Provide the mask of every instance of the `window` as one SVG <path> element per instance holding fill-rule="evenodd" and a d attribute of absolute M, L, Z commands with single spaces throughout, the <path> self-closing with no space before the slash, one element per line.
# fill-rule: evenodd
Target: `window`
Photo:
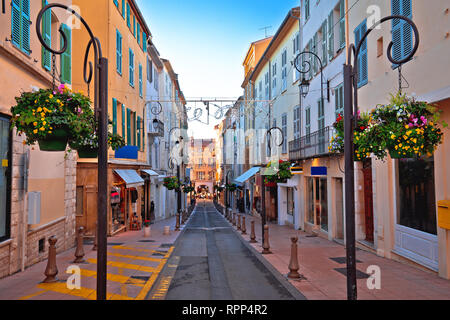
<path fill-rule="evenodd" d="M 295 36 L 293 40 L 293 57 L 294 63 L 297 56 L 300 52 L 300 34 L 298 31 Z M 293 75 L 294 77 L 293 81 L 295 82 L 300 79 L 300 72 L 294 67 L 294 71 Z M 303 61 L 298 61 L 298 63 L 301 63 Z"/>
<path fill-rule="evenodd" d="M 287 188 L 287 214 L 291 216 L 295 215 L 294 214 L 294 188 Z"/>
<path fill-rule="evenodd" d="M 285 91 L 287 88 L 287 51 L 288 50 L 284 49 L 282 55 L 282 91 Z"/>
<path fill-rule="evenodd" d="M 136 18 L 133 14 L 133 35 L 136 39 Z"/>
<path fill-rule="evenodd" d="M 132 50 L 130 48 L 129 50 L 129 82 L 130 86 L 134 87 L 134 74 L 135 70 L 134 63 L 134 54 Z"/>
<path fill-rule="evenodd" d="M 269 100 L 270 98 L 270 84 L 269 80 L 270 76 L 269 72 L 266 72 L 264 81 L 265 87 L 265 100 Z"/>
<path fill-rule="evenodd" d="M 321 99 L 319 99 L 318 102 L 318 127 L 319 131 L 324 129 L 325 125 L 325 117 L 324 106 Z"/>
<path fill-rule="evenodd" d="M 42 19 L 42 35 L 45 43 L 50 47 L 51 47 L 51 9 L 45 12 Z M 51 71 L 52 66 L 51 65 L 51 53 L 42 46 L 42 64 L 43 68 L 49 71 Z M 48 3 L 46 0 L 42 0 L 42 7 L 45 7 Z"/>
<path fill-rule="evenodd" d="M 117 71 L 121 76 L 122 74 L 122 44 L 123 38 L 119 31 L 117 29 L 116 32 L 116 67 Z"/>
<path fill-rule="evenodd" d="M 10 192 L 11 184 L 11 143 L 10 118 L 0 115 L 0 154 L 2 154 L 5 160 L 8 160 L 8 166 L 0 167 L 0 242 L 1 242 L 10 238 L 11 222 L 11 190 Z"/>
<path fill-rule="evenodd" d="M 318 56 L 319 54 L 318 44 L 319 36 L 318 31 L 314 36 L 312 42 L 312 52 Z M 311 55 L 312 62 L 313 68 L 313 76 L 315 76 L 319 70 L 319 63 L 318 59 Z"/>
<path fill-rule="evenodd" d="M 156 68 L 154 68 L 154 78 L 152 79 L 154 79 L 153 83 L 154 81 L 154 86 L 155 90 L 160 90 L 158 89 L 159 87 L 159 77 L 158 72 Z"/>
<path fill-rule="evenodd" d="M 61 82 L 67 83 L 70 84 L 71 82 L 71 65 L 72 61 L 71 54 L 71 47 L 72 43 L 71 34 L 72 34 L 71 30 L 67 25 L 63 24 L 62 23 L 61 28 L 62 30 L 66 36 L 67 42 L 67 48 L 65 52 L 61 55 Z M 63 40 L 62 36 L 60 40 L 61 42 L 61 48 L 63 45 Z"/>
<path fill-rule="evenodd" d="M 309 0 L 305 0 L 305 20 L 308 20 L 310 16 L 310 2 Z"/>
<path fill-rule="evenodd" d="M 147 36 L 145 32 L 143 32 L 142 35 L 142 45 L 144 53 L 148 52 L 147 51 Z"/>
<path fill-rule="evenodd" d="M 344 48 L 345 46 L 346 41 L 345 36 L 346 33 L 345 28 L 345 18 L 346 14 L 345 11 L 345 5 L 344 0 L 340 0 L 339 9 L 340 14 L 339 31 L 340 34 L 339 37 L 340 48 Z"/>
<path fill-rule="evenodd" d="M 340 84 L 335 90 L 335 108 L 336 118 L 337 118 L 339 114 L 344 115 L 344 103 L 343 88 L 343 84 Z"/>
<path fill-rule="evenodd" d="M 361 46 L 358 58 L 358 63 L 357 74 L 358 78 L 357 81 L 358 87 L 361 87 L 368 83 L 368 61 L 367 42 L 366 38 Z M 357 47 L 361 40 L 363 35 L 367 32 L 367 20 L 364 20 L 354 31 L 355 37 L 355 41 Z"/>
<path fill-rule="evenodd" d="M 139 95 L 142 99 L 143 95 L 143 71 L 142 64 L 139 64 Z"/>
<path fill-rule="evenodd" d="M 285 154 L 287 153 L 287 139 L 288 135 L 287 128 L 287 115 L 286 113 L 282 115 L 282 129 L 281 127 L 283 134 L 283 138 L 284 136 L 282 147 L 282 153 Z"/>
<path fill-rule="evenodd" d="M 31 26 L 30 17 L 30 0 L 12 0 L 11 4 L 12 6 L 12 19 L 11 17 L 12 25 L 12 38 L 11 40 L 14 45 L 26 54 L 30 54 L 30 24 Z"/>
<path fill-rule="evenodd" d="M 399 19 L 393 19 L 392 22 L 392 36 L 394 45 L 393 46 L 393 58 L 396 60 L 400 60 L 404 59 L 412 52 L 413 46 L 413 32 L 412 28 L 406 21 Z M 412 0 L 391 0 L 392 10 L 392 15 L 400 15 L 412 19 Z M 392 67 L 396 68 L 397 64 Z"/>
<path fill-rule="evenodd" d="M 127 145 L 130 146 L 132 145 L 131 128 L 131 111 L 128 107 L 127 109 L 127 115 L 126 113 L 127 121 L 127 133 L 126 137 Z"/>

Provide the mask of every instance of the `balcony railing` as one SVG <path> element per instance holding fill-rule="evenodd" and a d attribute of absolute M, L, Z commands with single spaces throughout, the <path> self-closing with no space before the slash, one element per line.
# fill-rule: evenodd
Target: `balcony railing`
<path fill-rule="evenodd" d="M 317 157 L 329 154 L 329 150 L 328 148 L 331 137 L 333 131 L 331 127 L 325 127 L 325 128 L 300 138 L 294 140 L 289 143 L 289 160 L 300 160 L 310 158 Z"/>

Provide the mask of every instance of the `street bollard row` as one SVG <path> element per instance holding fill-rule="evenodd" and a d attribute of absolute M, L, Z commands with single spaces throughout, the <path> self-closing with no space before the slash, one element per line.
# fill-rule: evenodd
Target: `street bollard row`
<path fill-rule="evenodd" d="M 84 252 L 83 238 L 84 236 L 84 228 L 80 226 L 77 232 L 77 245 L 75 253 L 75 261 L 74 259 L 73 263 L 82 263 L 85 261 L 84 258 L 85 253 Z"/>

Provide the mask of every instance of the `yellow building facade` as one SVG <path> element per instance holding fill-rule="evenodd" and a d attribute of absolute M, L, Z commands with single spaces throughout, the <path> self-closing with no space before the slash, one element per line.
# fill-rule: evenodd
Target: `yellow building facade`
<path fill-rule="evenodd" d="M 10 131 L 10 108 L 16 104 L 15 98 L 23 92 L 28 92 L 52 87 L 52 74 L 54 69 L 51 62 L 51 55 L 43 50 L 36 33 L 36 21 L 38 13 L 45 5 L 54 1 L 13 0 L 5 8 L 5 13 L 0 14 L 0 84 L 2 91 L 0 98 L 0 119 L 1 133 L 0 146 L 2 161 L 0 189 L 0 278 L 12 274 L 47 258 L 48 254 L 48 237 L 57 236 L 57 251 L 61 252 L 74 246 L 75 232 L 75 178 L 76 162 L 72 153 L 65 157 L 65 152 L 41 152 L 38 145 L 30 147 L 23 145 L 24 136 L 18 136 L 15 130 Z M 46 38 L 54 49 L 60 49 L 61 37 L 57 29 L 64 27 L 70 45 L 66 54 L 68 64 L 64 67 L 59 56 L 55 56 L 55 86 L 59 85 L 60 76 L 70 84 L 71 27 L 73 21 L 63 9 L 55 9 L 44 16 L 42 29 L 46 31 Z M 69 6 L 73 3 L 67 0 L 57 2 Z M 36 208 L 32 216 L 29 212 L 30 206 Z"/>
<path fill-rule="evenodd" d="M 109 224 L 108 233 L 112 234 L 130 229 L 130 223 L 136 215 L 141 225 L 149 209 L 150 178 L 143 170 L 149 169 L 147 154 L 145 125 L 146 91 L 148 51 L 148 40 L 152 35 L 135 0 L 102 0 L 98 1 L 74 0 L 74 5 L 78 7 L 82 16 L 87 22 L 100 42 L 103 56 L 108 59 L 108 112 L 111 122 L 110 131 L 125 138 L 126 146 L 119 150 L 109 150 L 109 168 L 108 181 L 111 193 L 115 194 L 119 193 L 120 203 L 110 203 L 108 210 Z M 97 181 L 97 160 L 78 159 L 77 172 L 77 225 L 85 226 L 89 234 L 94 235 L 97 213 L 96 203 Z M 84 81 L 83 73 L 85 49 L 90 39 L 84 27 L 73 31 L 73 39 L 78 45 L 73 48 L 73 88 L 89 94 L 92 100 L 94 99 L 94 82 L 89 87 Z M 91 49 L 90 56 L 93 62 L 93 53 Z"/>

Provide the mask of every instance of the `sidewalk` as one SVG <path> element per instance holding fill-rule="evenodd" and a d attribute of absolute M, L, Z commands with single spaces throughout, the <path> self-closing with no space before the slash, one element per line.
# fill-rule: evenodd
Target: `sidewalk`
<path fill-rule="evenodd" d="M 144 238 L 144 230 L 122 233 L 108 239 L 107 300 L 143 300 L 152 288 L 159 274 L 168 260 L 174 248 L 173 244 L 181 232 L 174 232 L 175 222 L 175 217 L 166 220 L 157 222 L 151 225 L 151 234 L 150 238 Z M 66 273 L 67 268 L 73 264 L 75 248 L 62 253 L 57 256 L 58 282 L 51 284 L 45 284 L 41 283 L 45 278 L 44 272 L 48 261 L 35 264 L 24 271 L 0 280 L 0 300 L 96 300 L 96 289 L 97 251 L 92 250 L 92 240 L 84 245 L 85 262 L 77 265 L 81 268 L 81 290 L 68 290 L 66 282 L 71 275 Z M 163 235 L 164 226 L 170 226 L 170 235 Z"/>
<path fill-rule="evenodd" d="M 304 276 L 306 280 L 289 280 L 307 299 L 316 300 L 347 300 L 346 267 L 346 256 L 345 247 L 337 243 L 318 237 L 312 237 L 306 233 L 296 230 L 288 226 L 281 226 L 274 224 L 269 224 L 269 238 L 271 254 L 262 256 L 283 275 L 288 275 L 291 250 L 291 237 L 299 236 L 298 249 L 298 257 L 300 268 L 299 273 Z M 380 257 L 372 253 L 357 249 L 356 253 L 357 263 L 357 271 L 358 299 L 363 300 L 450 300 L 450 281 L 439 277 L 435 275 L 398 262 Z M 250 238 L 251 220 L 255 220 L 255 232 L 258 243 L 251 244 L 258 252 L 262 252 L 261 235 L 261 218 L 246 215 L 246 223 L 247 235 L 242 236 L 247 242 Z M 368 290 L 367 285 L 367 268 L 372 265 L 380 266 L 381 272 L 381 290 Z M 330 258 L 339 258 L 337 262 Z M 343 274 L 335 270 L 340 268 Z"/>

